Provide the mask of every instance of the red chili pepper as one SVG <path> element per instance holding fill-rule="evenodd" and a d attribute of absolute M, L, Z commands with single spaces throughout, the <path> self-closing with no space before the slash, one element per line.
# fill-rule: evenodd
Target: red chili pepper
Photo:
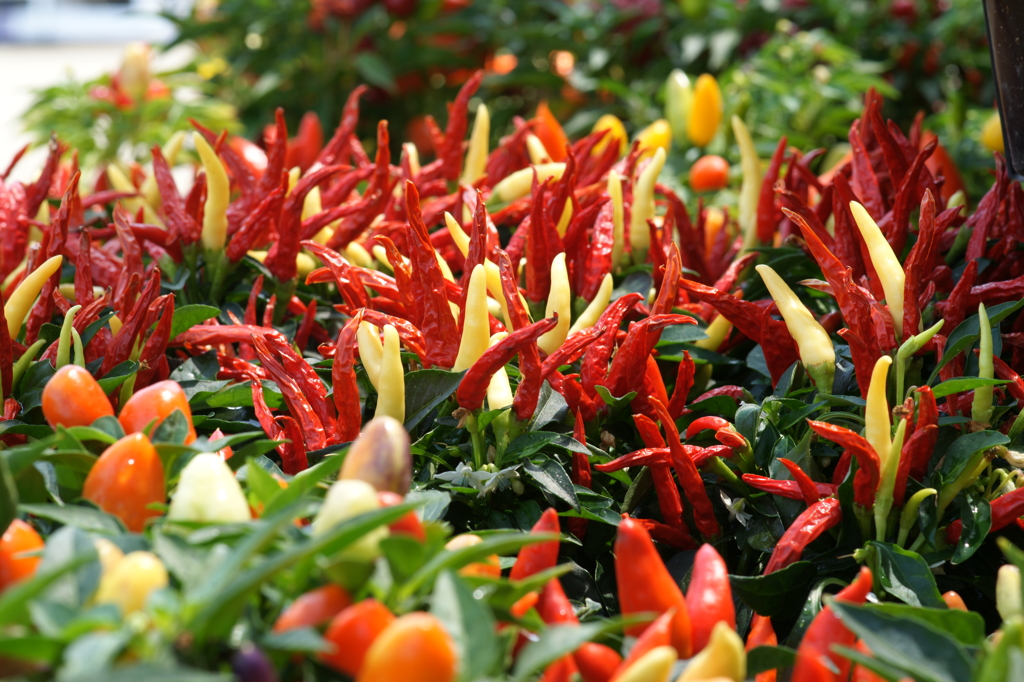
<path fill-rule="evenodd" d="M 830 497 L 819 501 L 810 506 L 796 518 L 776 544 L 764 572 L 764 576 L 780 570 L 800 560 L 804 549 L 824 532 L 838 525 L 842 518 L 842 512 L 839 500 Z"/>
<path fill-rule="evenodd" d="M 361 425 L 361 407 L 358 383 L 354 367 L 357 341 L 357 331 L 363 316 L 358 313 L 348 320 L 339 332 L 332 367 L 333 399 L 338 416 L 335 426 L 334 441 L 341 443 L 353 441 L 358 436 Z"/>
<path fill-rule="evenodd" d="M 286 372 L 302 389 L 303 396 L 307 399 L 313 411 L 329 434 L 333 430 L 333 424 L 335 417 L 333 407 L 327 397 L 327 391 L 316 372 L 309 363 L 305 361 L 281 335 L 268 335 L 261 338 L 268 348 L 273 350 L 279 358 Z"/>
<path fill-rule="evenodd" d="M 672 645 L 674 611 L 670 610 L 664 613 L 646 627 L 630 649 L 627 657 L 623 659 L 615 672 L 615 677 L 622 674 L 639 659 L 652 650 L 659 647 Z M 694 646 L 694 653 L 700 650 Z"/>
<path fill-rule="evenodd" d="M 996 156 L 996 181 L 978 204 L 976 211 L 968 218 L 966 226 L 973 230 L 964 255 L 964 259 L 969 262 L 974 262 L 985 256 L 989 231 L 996 222 L 1009 182 L 1004 163 L 1001 156 Z"/>
<path fill-rule="evenodd" d="M 937 439 L 938 409 L 932 389 L 926 386 L 916 390 L 918 397 L 918 416 L 914 435 L 905 443 L 901 456 L 901 468 L 904 457 L 909 460 L 909 466 L 908 475 L 918 480 L 922 480 L 927 472 L 927 468 L 933 454 Z M 920 436 L 916 434 L 926 434 Z"/>
<path fill-rule="evenodd" d="M 777 480 L 755 474 L 743 474 L 741 479 L 752 488 L 790 499 L 797 500 L 804 500 L 808 499 L 800 485 L 796 480 Z M 816 492 L 814 500 L 835 495 L 838 489 L 838 484 L 814 482 Z"/>
<path fill-rule="evenodd" d="M 176 236 L 186 245 L 193 243 L 198 240 L 201 234 L 201 225 L 186 211 L 185 204 L 178 191 L 169 167 L 158 145 L 154 145 L 152 152 L 153 173 L 161 200 L 161 213 L 169 231 Z"/>
<path fill-rule="evenodd" d="M 847 679 L 851 665 L 851 661 L 834 651 L 833 647 L 840 646 L 851 647 L 857 638 L 843 623 L 830 607 L 826 604 L 814 619 L 804 635 L 797 652 L 797 658 L 792 677 L 793 682 L 839 682 Z M 863 604 L 871 590 L 872 584 L 872 572 L 868 567 L 862 567 L 856 579 L 848 586 L 835 595 L 835 601 L 852 604 Z"/>
<path fill-rule="evenodd" d="M 510 572 L 509 576 L 510 580 L 522 580 L 538 573 L 555 567 L 558 560 L 559 540 L 550 540 L 523 547 L 519 552 L 517 559 Z M 532 528 L 531 533 L 537 534 L 560 533 L 559 517 L 553 508 L 547 508 Z"/>
<path fill-rule="evenodd" d="M 146 329 L 145 324 L 149 307 L 156 298 L 160 287 L 160 270 L 154 269 L 148 279 L 145 287 L 138 297 L 130 312 L 122 311 L 125 316 L 122 320 L 122 326 L 111 342 L 97 376 L 104 376 L 114 367 L 129 359 L 132 350 L 139 335 Z"/>
<path fill-rule="evenodd" d="M 406 202 L 410 228 L 407 232 L 412 270 L 412 287 L 417 306 L 411 311 L 417 316 L 412 320 L 423 334 L 427 345 L 427 351 L 432 363 L 445 367 L 452 367 L 459 347 L 460 338 L 455 319 L 448 304 L 445 281 L 430 241 L 428 230 L 422 219 L 418 191 L 410 181 L 405 184 Z"/>
<path fill-rule="evenodd" d="M 542 364 L 541 373 L 542 378 L 546 378 L 552 372 L 563 366 L 575 362 L 598 337 L 605 331 L 603 327 L 595 326 L 590 328 L 577 332 L 567 338 L 563 344 L 545 359 Z"/>
<path fill-rule="evenodd" d="M 297 419 L 301 427 L 302 439 L 307 449 L 316 450 L 324 448 L 328 443 L 326 428 L 331 424 L 325 425 L 316 413 L 303 390 L 299 385 L 297 378 L 285 369 L 273 356 L 265 340 L 253 335 L 252 341 L 265 371 L 278 385 L 291 414 Z"/>
<path fill-rule="evenodd" d="M 430 366 L 426 356 L 425 341 L 421 332 L 409 321 L 399 317 L 370 309 L 363 309 L 362 314 L 363 319 L 380 328 L 390 324 L 396 328 L 403 345 L 418 356 L 426 368 Z"/>
<path fill-rule="evenodd" d="M 850 430 L 840 426 L 823 422 L 808 420 L 808 424 L 818 435 L 831 441 L 852 452 L 858 463 L 859 467 L 854 479 L 854 502 L 864 508 L 869 508 L 873 506 L 876 492 L 880 481 L 880 458 L 868 441 L 858 434 Z"/>
<path fill-rule="evenodd" d="M 257 244 L 267 239 L 279 219 L 283 209 L 284 199 L 287 194 L 289 182 L 287 172 L 279 175 L 279 184 L 266 194 L 257 206 L 245 215 L 239 227 L 233 234 L 226 248 L 225 254 L 232 263 L 240 260 Z"/>
<path fill-rule="evenodd" d="M 349 140 L 355 131 L 359 116 L 359 98 L 369 89 L 364 84 L 353 89 L 349 95 L 343 108 L 341 121 L 332 137 L 320 152 L 316 158 L 314 165 L 332 165 L 341 159 L 349 144 Z M 270 159 L 268 155 L 268 170 L 270 167 Z"/>
<path fill-rule="evenodd" d="M 999 531 L 1012 523 L 1024 515 L 1024 488 L 1018 488 L 997 498 L 991 502 L 991 526 L 988 533 Z M 946 532 L 947 541 L 951 544 L 958 542 L 962 531 L 963 521 L 958 519 L 948 526 Z"/>
<path fill-rule="evenodd" d="M 623 615 L 647 612 L 663 614 L 673 609 L 671 643 L 681 658 L 690 658 L 693 653 L 691 625 L 685 599 L 678 585 L 669 573 L 655 547 L 648 532 L 638 520 L 623 515 L 617 534 L 614 548 L 616 577 L 620 610 Z M 646 630 L 644 625 L 636 624 L 626 628 L 626 634 L 638 637 Z"/>
<path fill-rule="evenodd" d="M 156 327 L 147 339 L 140 352 L 139 359 L 140 368 L 136 377 L 135 390 L 139 390 L 164 377 L 157 378 L 167 366 L 166 351 L 169 342 L 175 307 L 175 300 L 173 294 L 168 294 L 158 298 L 150 307 L 151 317 Z"/>
<path fill-rule="evenodd" d="M 544 210 L 545 198 L 550 190 L 551 179 L 539 184 L 536 172 L 534 171 L 532 190 L 533 200 L 531 214 L 523 222 L 526 240 L 525 251 L 527 258 L 525 270 L 526 286 L 526 295 L 529 300 L 537 302 L 547 299 L 550 288 L 550 275 L 551 263 L 556 255 L 564 251 L 564 247 L 552 221 Z"/>
<path fill-rule="evenodd" d="M 581 368 L 581 380 L 584 391 L 589 395 L 596 395 L 594 388 L 597 384 L 604 381 L 608 374 L 608 363 L 611 356 L 619 326 L 627 313 L 642 300 L 643 296 L 637 293 L 633 293 L 621 297 L 612 303 L 601 315 L 596 325 L 605 329 L 598 339 L 588 347 Z"/>
<path fill-rule="evenodd" d="M 817 502 L 821 495 L 820 495 L 816 484 L 800 466 L 790 460 L 783 458 L 778 459 L 787 469 L 793 477 L 796 482 L 805 503 L 810 506 Z"/>
<path fill-rule="evenodd" d="M 971 289 L 977 279 L 978 269 L 978 260 L 969 260 L 960 278 L 948 297 L 944 308 L 943 317 L 945 321 L 945 327 L 950 330 L 955 329 L 965 318 L 967 310 L 971 307 Z"/>
<path fill-rule="evenodd" d="M 647 360 L 660 338 L 661 330 L 668 326 L 680 324 L 696 324 L 695 320 L 689 316 L 672 314 L 648 317 L 638 322 L 632 323 L 626 337 L 615 354 L 607 377 L 603 383 L 614 396 L 624 396 L 636 381 L 636 377 L 644 375 L 647 370 Z"/>
<path fill-rule="evenodd" d="M 668 407 L 670 415 L 674 418 L 678 418 L 684 411 L 686 407 L 687 396 L 693 387 L 695 371 L 695 365 L 688 351 L 683 351 L 683 357 L 678 366 L 676 381 Z"/>
<path fill-rule="evenodd" d="M 755 613 L 752 618 L 751 627 L 746 640 L 746 649 L 748 653 L 753 649 L 760 646 L 778 646 L 778 639 L 772 625 L 770 617 L 760 615 Z M 755 682 L 776 682 L 777 672 L 775 669 L 756 674 Z"/>
<path fill-rule="evenodd" d="M 768 165 L 761 185 L 757 210 L 757 239 L 762 243 L 770 244 L 781 217 L 776 203 L 775 190 L 775 185 L 778 180 L 787 141 L 784 135 L 779 141 Z"/>
<path fill-rule="evenodd" d="M 677 297 L 682 268 L 678 247 L 673 242 L 670 247 L 669 252 L 661 282 L 659 286 L 657 297 L 651 309 L 651 315 L 670 314 L 675 305 Z"/>
<path fill-rule="evenodd" d="M 300 245 L 309 250 L 321 259 L 327 266 L 334 277 L 339 293 L 348 305 L 353 309 L 369 307 L 369 299 L 365 289 L 358 277 L 352 272 L 353 268 L 348 261 L 335 251 L 314 241 L 303 241 Z"/>
<path fill-rule="evenodd" d="M 593 225 L 591 243 L 586 251 L 587 255 L 586 266 L 582 270 L 582 283 L 579 291 L 579 295 L 590 301 L 596 295 L 604 276 L 613 270 L 612 253 L 614 245 L 614 209 L 611 200 L 606 200 L 598 212 Z"/>
<path fill-rule="evenodd" d="M 461 407 L 471 410 L 476 410 L 482 406 L 491 377 L 518 353 L 522 356 L 522 349 L 531 347 L 536 348 L 536 339 L 557 325 L 557 316 L 542 320 L 517 329 L 508 336 L 489 348 L 467 371 L 462 380 L 457 391 L 457 399 Z M 521 383 L 516 393 L 523 389 Z"/>
<path fill-rule="evenodd" d="M 588 489 L 592 487 L 592 476 L 589 458 L 586 453 L 572 452 L 572 458 L 570 476 L 573 483 Z M 573 411 L 575 416 L 574 431 L 574 439 L 584 447 L 587 443 L 584 420 L 578 408 Z M 570 531 L 578 538 L 582 540 L 586 534 L 589 520 L 581 518 L 568 518 L 567 524 Z"/>
<path fill-rule="evenodd" d="M 284 198 L 276 228 L 276 236 L 264 262 L 265 266 L 280 281 L 290 281 L 297 276 L 296 258 L 299 252 L 299 246 L 302 236 L 300 232 L 302 208 L 306 197 L 313 188 L 319 186 L 341 169 L 339 165 L 321 167 L 301 178 L 292 190 Z"/>
<path fill-rule="evenodd" d="M 663 404 L 655 399 L 650 401 L 654 409 L 659 415 L 671 453 L 673 465 L 686 496 L 693 508 L 694 520 L 698 530 L 705 539 L 716 538 L 720 532 L 719 525 L 715 517 L 714 508 L 698 471 L 692 459 L 688 456 L 680 441 L 679 434 L 674 422 Z"/>
<path fill-rule="evenodd" d="M 651 466 L 651 471 L 662 517 L 666 524 L 685 533 L 689 532 L 683 519 L 683 508 L 678 488 L 668 467 L 663 465 Z M 659 462 L 666 464 L 670 462 L 670 452 L 667 448 L 656 423 L 648 416 L 641 414 L 636 414 L 632 417 L 641 437 L 648 449 L 658 451 L 657 457 Z"/>
<path fill-rule="evenodd" d="M 730 422 L 720 417 L 714 416 L 705 416 L 697 419 L 690 423 L 685 432 L 685 437 L 688 439 L 692 438 L 704 430 L 709 430 L 716 431 L 732 427 Z"/>
<path fill-rule="evenodd" d="M 701 651 L 707 644 L 714 626 L 719 622 L 724 622 L 735 630 L 736 626 L 735 609 L 733 602 L 728 570 L 724 561 L 713 545 L 705 543 L 697 552 L 691 574 L 691 580 L 686 593 L 686 602 L 691 621 L 693 637 L 693 653 Z"/>

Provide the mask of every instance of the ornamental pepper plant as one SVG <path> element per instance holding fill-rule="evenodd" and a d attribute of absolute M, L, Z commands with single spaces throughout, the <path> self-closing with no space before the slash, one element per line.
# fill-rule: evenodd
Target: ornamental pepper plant
<path fill-rule="evenodd" d="M 973 206 L 946 192 L 948 178 L 929 164 L 938 141 L 886 120 L 874 91 L 849 129 L 850 157 L 827 169 L 783 138 L 763 161 L 743 120 L 729 120 L 742 174 L 719 176 L 737 199 L 726 212 L 682 196 L 661 180 L 673 126 L 654 126 L 630 144 L 612 122 L 574 140 L 550 112 L 516 122 L 491 149 L 487 103 L 470 106 L 483 74 L 472 74 L 432 132 L 433 157 L 407 141 L 393 157 L 389 124 L 381 120 L 370 152 L 356 137 L 363 88 L 352 90 L 334 134 L 307 147 L 308 166 L 292 165 L 283 112 L 260 155 L 229 134 L 197 124 L 187 142 L 200 160 L 189 188 L 179 187 L 159 146 L 151 169 L 124 191 L 89 188 L 57 139 L 37 181 L 0 180 L 0 443 L 0 673 L 25 679 L 310 680 L 997 680 L 1014 679 L 1024 651 L 1021 542 L 1024 372 L 1024 195 L 997 155 L 991 187 Z M 692 93 L 711 113 L 689 135 L 723 124 L 712 79 Z"/>

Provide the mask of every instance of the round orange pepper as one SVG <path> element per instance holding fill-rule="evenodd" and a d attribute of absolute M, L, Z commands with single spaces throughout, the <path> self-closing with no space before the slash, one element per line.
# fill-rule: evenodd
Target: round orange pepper
<path fill-rule="evenodd" d="M 45 546 L 42 539 L 32 526 L 19 519 L 14 519 L 0 539 L 0 593 L 15 583 L 30 577 L 34 574 L 41 559 L 39 556 L 23 556 L 24 553 L 40 550 Z"/>
<path fill-rule="evenodd" d="M 173 380 L 165 380 L 154 384 L 138 391 L 125 403 L 118 418 L 126 433 L 134 433 L 141 432 L 152 423 L 154 431 L 161 422 L 176 410 L 180 410 L 188 420 L 189 432 L 184 444 L 192 443 L 197 438 L 192 422 L 192 416 L 187 397 L 181 387 Z"/>
<path fill-rule="evenodd" d="M 342 588 L 333 584 L 329 584 L 322 587 L 311 590 L 301 595 L 286 608 L 278 618 L 273 627 L 273 632 L 282 632 L 303 627 L 315 627 L 327 622 L 352 604 L 351 596 Z"/>
<path fill-rule="evenodd" d="M 450 682 L 457 677 L 457 657 L 452 640 L 436 617 L 427 613 L 417 612 L 403 615 L 381 633 L 368 650 L 362 667 L 357 678 L 357 682 Z"/>
<path fill-rule="evenodd" d="M 93 466 L 86 479 L 83 490 L 83 497 L 95 503 L 103 510 L 120 518 L 132 532 L 142 532 L 147 518 L 159 516 L 163 513 L 146 507 L 151 504 L 166 502 L 166 494 L 163 464 L 158 454 L 146 436 L 141 433 L 132 433 L 107 448 Z"/>
<path fill-rule="evenodd" d="M 345 609 L 333 619 L 325 633 L 325 639 L 334 645 L 335 649 L 331 654 L 321 654 L 321 662 L 353 678 L 358 675 L 368 651 L 379 635 L 395 621 L 394 615 L 381 603 L 373 599 L 367 599 Z"/>
<path fill-rule="evenodd" d="M 44 387 L 41 400 L 44 416 L 52 428 L 58 425 L 66 427 L 87 426 L 103 416 L 113 416 L 114 412 L 109 400 L 100 385 L 85 368 L 75 365 L 65 365 L 54 374 Z"/>

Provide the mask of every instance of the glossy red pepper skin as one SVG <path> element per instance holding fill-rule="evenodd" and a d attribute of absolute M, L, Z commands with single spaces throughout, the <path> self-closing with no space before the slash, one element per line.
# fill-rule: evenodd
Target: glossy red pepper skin
<path fill-rule="evenodd" d="M 778 180 L 787 141 L 784 135 L 779 141 L 769 163 L 761 185 L 757 210 L 757 237 L 760 242 L 770 244 L 781 217 L 780 213 L 776 204 L 775 189 L 775 184 Z"/>
<path fill-rule="evenodd" d="M 678 365 L 676 380 L 672 395 L 668 404 L 668 409 L 673 418 L 678 418 L 685 410 L 687 401 L 687 397 L 694 384 L 695 365 L 688 351 L 683 351 L 683 358 Z"/>
<path fill-rule="evenodd" d="M 668 467 L 663 465 L 650 466 L 662 518 L 667 525 L 688 534 L 688 530 L 683 519 L 683 507 L 678 488 Z M 657 425 L 651 418 L 641 414 L 636 414 L 633 420 L 642 439 L 649 449 L 657 449 L 662 462 L 666 464 L 670 461 L 669 452 L 666 448 L 664 440 Z"/>
<path fill-rule="evenodd" d="M 138 391 L 129 399 L 121 409 L 118 419 L 127 434 L 139 433 L 152 423 L 151 434 L 167 416 L 177 410 L 182 412 L 188 422 L 188 433 L 185 440 L 186 445 L 196 440 L 196 433 L 192 423 L 192 416 L 187 397 L 179 384 L 169 380 L 156 383 Z"/>
<path fill-rule="evenodd" d="M 669 610 L 647 625 L 630 650 L 626 658 L 622 660 L 615 673 L 615 677 L 622 675 L 632 665 L 650 651 L 659 647 L 673 645 L 673 622 L 674 612 Z M 694 653 L 698 652 L 695 647 Z"/>
<path fill-rule="evenodd" d="M 686 602 L 691 621 L 694 653 L 698 653 L 707 645 L 713 628 L 719 622 L 724 622 L 734 629 L 736 628 L 735 608 L 733 602 L 727 565 L 712 544 L 704 543 L 697 552 L 692 570 L 691 580 L 686 593 Z"/>
<path fill-rule="evenodd" d="M 839 682 L 847 679 L 851 665 L 850 661 L 832 650 L 833 645 L 852 647 L 855 642 L 855 636 L 827 604 L 814 619 L 804 635 L 797 652 L 797 659 L 792 678 L 793 682 Z M 863 604 L 872 588 L 872 572 L 866 567 L 862 567 L 856 579 L 834 597 L 836 601 L 853 604 Z"/>
<path fill-rule="evenodd" d="M 732 426 L 730 422 L 720 417 L 714 416 L 704 416 L 695 420 L 688 425 L 685 434 L 686 439 L 692 438 L 704 430 L 719 431 L 717 430 L 728 428 Z"/>
<path fill-rule="evenodd" d="M 606 646 L 590 642 L 583 645 L 572 654 L 572 661 L 585 682 L 607 682 L 623 659 L 615 651 Z M 565 593 L 558 578 L 549 581 L 541 592 L 536 602 L 537 612 L 546 624 L 575 624 L 579 622 L 572 605 Z"/>
<path fill-rule="evenodd" d="M 589 489 L 592 485 L 592 475 L 589 457 L 586 453 L 573 452 L 571 464 L 570 477 L 574 484 Z M 569 531 L 578 538 L 582 540 L 586 535 L 588 527 L 588 520 L 581 518 L 568 518 L 567 523 Z M 578 407 L 575 411 L 574 438 L 580 444 L 586 446 L 587 441 L 584 420 Z"/>
<path fill-rule="evenodd" d="M 511 570 L 509 576 L 510 580 L 521 580 L 540 572 L 552 568 L 557 564 L 559 547 L 559 540 L 552 540 L 525 546 L 521 549 L 516 561 Z M 556 511 L 552 508 L 547 508 L 533 527 L 530 533 L 560 533 L 560 525 Z"/>
<path fill-rule="evenodd" d="M 880 463 L 878 455 L 868 441 L 858 434 L 848 429 L 833 424 L 808 420 L 809 427 L 819 435 L 839 445 L 845 449 L 852 452 L 858 463 L 859 467 L 854 479 L 854 495 L 855 503 L 865 508 L 870 508 L 874 502 L 880 479 Z"/>
<path fill-rule="evenodd" d="M 747 637 L 745 649 L 749 652 L 759 646 L 778 646 L 778 639 L 771 622 L 770 617 L 760 615 L 755 613 L 752 618 L 750 631 Z M 755 682 L 776 682 L 777 672 L 775 669 L 756 674 Z"/>
<path fill-rule="evenodd" d="M 673 609 L 671 643 L 681 658 L 688 658 L 693 654 L 692 629 L 685 599 L 679 587 L 668 572 L 646 529 L 637 520 L 624 516 L 619 526 L 614 547 L 616 576 L 620 609 L 623 615 L 645 612 L 653 612 L 661 614 Z M 626 628 L 626 633 L 638 637 L 646 630 L 645 625 L 633 625 Z"/>
<path fill-rule="evenodd" d="M 308 591 L 298 597 L 286 608 L 282 612 L 274 624 L 273 632 L 281 632 L 303 627 L 316 627 L 330 620 L 353 603 L 351 597 L 344 589 L 332 584 Z"/>
<path fill-rule="evenodd" d="M 810 506 L 796 518 L 777 543 L 763 574 L 766 575 L 782 569 L 800 560 L 804 549 L 824 532 L 838 525 L 842 518 L 842 512 L 839 500 L 832 498 L 825 498 Z"/>
<path fill-rule="evenodd" d="M 742 474 L 741 480 L 752 488 L 790 499 L 797 500 L 807 500 L 806 495 L 796 480 L 777 480 L 755 474 Z M 820 498 L 835 495 L 838 489 L 838 484 L 832 484 L 815 482 L 816 496 L 815 501 Z"/>
<path fill-rule="evenodd" d="M 795 463 L 785 458 L 780 458 L 781 463 L 786 467 L 790 474 L 796 482 L 805 503 L 809 506 L 817 502 L 820 497 L 816 483 Z"/>
<path fill-rule="evenodd" d="M 715 538 L 720 534 L 720 527 L 716 518 L 713 505 L 709 497 L 703 481 L 693 461 L 687 454 L 680 440 L 677 428 L 665 406 L 655 399 L 651 402 L 660 419 L 665 432 L 665 437 L 671 452 L 673 465 L 688 501 L 693 507 L 694 521 L 698 531 L 707 540 Z"/>

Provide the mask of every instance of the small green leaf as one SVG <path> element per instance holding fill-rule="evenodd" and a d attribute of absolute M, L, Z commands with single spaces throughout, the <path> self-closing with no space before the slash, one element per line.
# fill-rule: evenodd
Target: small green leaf
<path fill-rule="evenodd" d="M 1009 443 L 1008 437 L 996 431 L 987 430 L 966 434 L 956 439 L 946 451 L 941 471 L 943 482 L 949 482 L 956 479 L 971 460 L 976 453 L 1000 445 Z"/>
<path fill-rule="evenodd" d="M 989 533 L 992 523 L 991 506 L 985 498 L 972 490 L 968 490 L 961 498 L 960 511 L 963 528 L 953 556 L 950 561 L 954 565 L 961 564 L 974 554 Z"/>
<path fill-rule="evenodd" d="M 0 536 L 4 533 L 16 516 L 18 504 L 18 494 L 15 482 L 7 461 L 7 453 L 0 451 Z"/>
<path fill-rule="evenodd" d="M 792 610 L 795 604 L 797 609 L 803 604 L 805 596 L 810 588 L 810 582 L 816 573 L 813 563 L 806 561 L 799 561 L 781 570 L 762 576 L 746 576 L 730 575 L 730 581 L 733 589 L 742 600 L 760 615 L 767 616 L 777 615 Z"/>
<path fill-rule="evenodd" d="M 580 508 L 579 501 L 575 492 L 575 488 L 564 467 L 556 460 L 544 457 L 538 464 L 527 460 L 523 465 L 523 471 L 533 480 L 544 495 L 548 498 L 560 500 L 568 504 L 577 512 Z"/>
<path fill-rule="evenodd" d="M 109 535 L 121 535 L 126 532 L 123 523 L 117 517 L 96 508 L 76 505 L 61 506 L 49 504 L 23 504 L 18 507 L 24 512 L 41 518 L 45 518 L 69 526 L 77 527 L 82 530 L 96 532 Z"/>
<path fill-rule="evenodd" d="M 747 665 L 747 677 L 752 677 L 760 673 L 772 670 L 780 670 L 790 667 L 794 664 L 796 656 L 796 650 L 782 646 L 758 646 L 748 652 Z"/>
<path fill-rule="evenodd" d="M 206 305 L 194 304 L 174 308 L 170 338 L 175 339 L 180 334 L 205 321 L 218 316 L 222 312 L 218 308 Z"/>
<path fill-rule="evenodd" d="M 495 623 L 489 608 L 485 607 L 474 595 L 465 582 L 450 571 L 444 571 L 439 575 L 434 588 L 431 611 L 442 623 L 455 643 L 460 663 L 460 679 L 466 682 L 472 682 L 495 672 L 500 664 L 503 652 L 495 633 Z"/>
<path fill-rule="evenodd" d="M 128 360 L 119 364 L 110 370 L 104 377 L 97 380 L 104 393 L 110 394 L 134 374 L 138 370 L 139 366 L 136 361 Z"/>
<path fill-rule="evenodd" d="M 410 431 L 420 423 L 428 414 L 451 396 L 458 387 L 465 372 L 453 372 L 437 369 L 425 369 L 405 374 L 405 399 L 406 415 L 405 428 Z"/>
<path fill-rule="evenodd" d="M 887 593 L 912 606 L 940 608 L 946 606 L 936 585 L 934 577 L 926 561 L 918 554 L 889 543 L 871 541 L 866 544 L 872 551 L 874 577 Z"/>
<path fill-rule="evenodd" d="M 1010 383 L 1008 380 L 1003 380 L 991 378 L 973 377 L 959 377 L 944 381 L 936 386 L 932 390 L 936 399 L 944 397 L 956 393 L 974 390 L 979 387 L 988 386 L 995 386 Z"/>

